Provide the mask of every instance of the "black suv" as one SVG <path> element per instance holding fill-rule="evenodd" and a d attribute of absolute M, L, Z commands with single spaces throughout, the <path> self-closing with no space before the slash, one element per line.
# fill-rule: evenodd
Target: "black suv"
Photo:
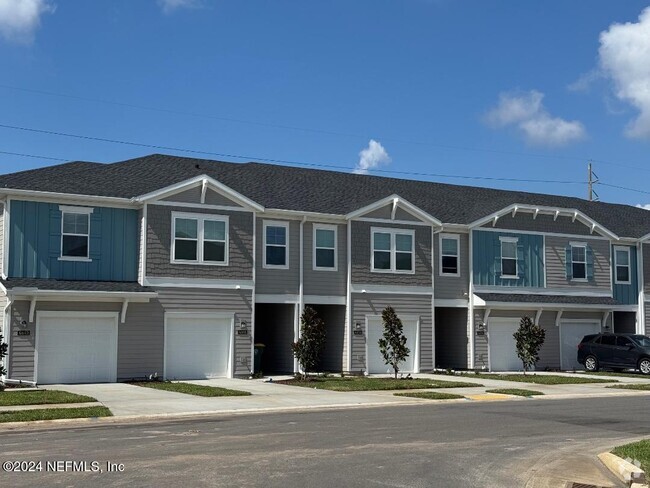
<path fill-rule="evenodd" d="M 584 365 L 587 371 L 596 372 L 601 368 L 622 369 L 638 369 L 644 374 L 650 374 L 650 338 L 644 335 L 608 333 L 604 334 L 594 334 L 585 336 L 578 346 L 577 359 L 579 363 Z"/>

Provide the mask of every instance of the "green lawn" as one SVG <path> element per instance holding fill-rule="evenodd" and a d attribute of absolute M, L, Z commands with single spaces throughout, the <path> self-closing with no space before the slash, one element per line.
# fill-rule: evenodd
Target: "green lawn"
<path fill-rule="evenodd" d="M 473 373 L 466 373 L 475 377 L 498 380 L 548 385 L 569 384 L 600 383 L 609 383 L 616 382 L 616 380 L 574 377 L 570 376 L 548 375 L 537 375 L 533 373 L 525 374 L 506 374 L 484 373 L 477 375 Z"/>
<path fill-rule="evenodd" d="M 617 376 L 636 378 L 649 378 L 648 376 L 643 374 L 639 372 L 624 372 L 602 371 L 597 372 L 584 372 L 584 374 L 593 375 L 604 376 L 619 377 Z"/>
<path fill-rule="evenodd" d="M 607 388 L 625 389 L 630 390 L 650 390 L 650 384 L 619 384 L 621 385 L 616 385 L 608 386 Z"/>
<path fill-rule="evenodd" d="M 641 464 L 641 469 L 647 473 L 650 473 L 650 440 L 643 440 L 641 441 L 617 447 L 612 451 L 612 453 L 624 459 L 629 458 L 633 461 L 638 460 Z"/>
<path fill-rule="evenodd" d="M 96 399 L 88 396 L 79 395 L 63 391 L 53 390 L 32 390 L 28 391 L 15 391 L 9 392 L 5 391 L 0 393 L 0 406 L 32 405 L 47 404 L 82 403 L 91 402 L 96 402 Z"/>
<path fill-rule="evenodd" d="M 465 396 L 453 394 L 440 392 L 408 392 L 406 393 L 394 393 L 395 396 L 406 397 L 418 398 L 436 400 L 459 399 L 463 399 Z"/>
<path fill-rule="evenodd" d="M 538 391 L 533 390 L 521 389 L 511 389 L 504 388 L 498 389 L 486 390 L 486 393 L 493 393 L 500 394 L 521 396 L 528 397 L 538 395 L 543 395 L 543 393 Z"/>
<path fill-rule="evenodd" d="M 198 385 L 182 382 L 172 382 L 153 381 L 149 382 L 134 382 L 133 385 L 175 392 L 205 397 L 241 396 L 251 396 L 250 392 L 243 391 L 210 386 Z"/>
<path fill-rule="evenodd" d="M 319 377 L 315 378 L 311 378 L 307 381 L 303 381 L 299 379 L 283 380 L 276 382 L 282 384 L 337 391 L 363 391 L 396 390 L 468 387 L 481 387 L 482 385 L 474 383 L 423 379 L 413 379 L 409 380 L 403 379 L 382 378 L 350 377 L 342 378 L 338 377 L 326 378 Z"/>
<path fill-rule="evenodd" d="M 113 416 L 108 407 L 98 406 L 96 407 L 62 408 L 46 409 L 38 409 L 18 411 L 14 411 L 0 412 L 0 423 L 9 422 L 34 421 L 41 420 L 66 419 L 78 418 L 101 417 Z"/>

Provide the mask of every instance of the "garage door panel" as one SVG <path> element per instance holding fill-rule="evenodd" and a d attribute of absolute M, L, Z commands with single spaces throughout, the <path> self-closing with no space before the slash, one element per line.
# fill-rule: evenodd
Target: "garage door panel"
<path fill-rule="evenodd" d="M 383 324 L 381 318 L 373 318 L 368 318 L 367 345 L 367 366 L 369 374 L 376 374 L 393 373 L 392 367 L 386 364 L 379 349 L 378 342 L 383 335 Z M 417 353 L 417 343 L 418 321 L 414 320 L 402 319 L 403 328 L 403 332 L 407 339 L 406 345 L 410 350 L 409 357 L 399 365 L 400 372 L 409 373 L 415 372 L 415 357 Z"/>
<path fill-rule="evenodd" d="M 79 312 L 79 314 L 57 317 L 45 315 L 39 317 L 37 346 L 37 380 L 39 384 L 109 382 L 116 381 L 117 359 L 117 329 L 115 316 L 97 315 Z"/>
<path fill-rule="evenodd" d="M 181 316 L 167 319 L 167 325 L 165 349 L 166 353 L 166 377 L 170 379 L 197 379 L 229 376 L 231 360 L 232 338 L 232 319 L 226 318 Z"/>
<path fill-rule="evenodd" d="M 513 336 L 518 327 L 518 323 L 498 322 L 491 321 L 488 326 L 489 340 L 490 366 L 492 371 L 517 371 L 522 369 L 522 364 L 517 355 L 516 348 L 516 342 Z"/>
<path fill-rule="evenodd" d="M 600 323 L 596 322 L 562 322 L 560 331 L 561 353 L 561 366 L 564 370 L 583 369 L 583 366 L 577 362 L 577 346 L 585 335 L 600 333 Z"/>

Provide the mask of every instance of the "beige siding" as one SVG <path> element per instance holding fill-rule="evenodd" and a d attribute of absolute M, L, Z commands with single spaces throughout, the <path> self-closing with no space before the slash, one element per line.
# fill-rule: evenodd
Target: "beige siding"
<path fill-rule="evenodd" d="M 352 372 L 366 371 L 366 336 L 365 323 L 367 315 L 380 315 L 386 306 L 392 306 L 398 315 L 416 315 L 420 317 L 420 372 L 433 369 L 432 344 L 432 313 L 431 296 L 425 295 L 392 295 L 370 294 L 352 294 L 352 329 L 356 328 L 356 323 L 360 323 L 363 335 L 352 335 Z M 368 347 L 376 347 L 369 344 Z"/>
<path fill-rule="evenodd" d="M 591 229 L 579 221 L 572 222 L 572 217 L 561 216 L 554 220 L 554 215 L 539 214 L 534 220 L 532 213 L 519 212 L 513 218 L 511 213 L 499 218 L 495 227 L 503 229 L 527 231 L 545 233 L 555 233 L 575 235 L 583 235 L 587 236 L 591 234 Z M 492 228 L 492 222 L 483 226 Z"/>
<path fill-rule="evenodd" d="M 606 291 L 611 290 L 610 259 L 610 245 L 609 241 L 584 238 L 579 238 L 579 242 L 584 242 L 592 248 L 594 257 L 594 277 L 593 281 L 587 282 L 580 282 L 568 280 L 566 276 L 566 249 L 571 241 L 576 241 L 576 238 L 549 236 L 545 236 L 545 249 L 546 271 L 547 288 L 568 288 Z"/>
<path fill-rule="evenodd" d="M 468 234 L 459 234 L 459 264 L 460 276 L 440 276 L 440 235 L 434 235 L 434 265 L 435 299 L 463 299 L 467 300 L 469 287 L 469 238 Z"/>
<path fill-rule="evenodd" d="M 304 252 L 304 272 L 303 277 L 304 281 L 303 292 L 306 295 L 323 295 L 344 297 L 346 295 L 347 281 L 347 226 L 343 225 L 337 225 L 337 271 L 323 270 L 314 270 L 313 261 L 314 256 L 313 223 L 308 222 L 304 224 L 304 244 L 303 248 Z"/>
<path fill-rule="evenodd" d="M 195 208 L 148 205 L 147 210 L 147 257 L 146 262 L 147 276 L 186 278 L 252 280 L 253 252 L 253 214 L 249 212 L 233 211 L 210 210 Z M 229 264 L 225 266 L 184 264 L 171 264 L 171 249 L 172 211 L 223 216 L 229 216 Z"/>
<path fill-rule="evenodd" d="M 362 221 L 353 221 L 351 242 L 352 256 L 352 283 L 387 285 L 416 286 L 431 286 L 431 228 L 423 226 L 411 226 L 400 224 L 374 223 Z M 389 273 L 377 273 L 371 271 L 371 227 L 415 230 L 415 274 Z"/>
<path fill-rule="evenodd" d="M 257 246 L 256 294 L 299 294 L 300 262 L 300 221 L 286 221 L 290 223 L 289 234 L 289 269 L 267 269 L 263 267 L 264 259 L 264 246 L 263 225 L 264 219 L 258 218 L 256 224 Z M 268 219 L 273 220 L 279 221 L 276 219 Z"/>

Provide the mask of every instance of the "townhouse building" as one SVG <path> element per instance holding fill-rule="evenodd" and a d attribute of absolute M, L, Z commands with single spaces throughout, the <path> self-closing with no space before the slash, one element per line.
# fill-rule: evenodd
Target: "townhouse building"
<path fill-rule="evenodd" d="M 299 316 L 305 305 L 315 308 L 326 324 L 327 342 L 320 367 L 323 371 L 370 374 L 387 372 L 376 343 L 382 334 L 381 311 L 391 304 L 402 320 L 411 353 L 402 371 L 418 373 L 439 368 L 483 369 L 496 371 L 520 369 L 512 336 L 520 318 L 526 314 L 547 330 L 538 369 L 576 369 L 576 345 L 584 334 L 601 331 L 646 333 L 650 308 L 650 212 L 638 208 L 558 196 L 480 188 L 253 163 L 230 163 L 162 155 L 152 155 L 110 164 L 75 162 L 0 176 L 0 250 L 2 329 L 9 346 L 7 379 L 39 383 L 114 382 L 157 375 L 169 379 L 246 376 L 252 373 L 254 344 L 265 344 L 262 368 L 265 373 L 290 373 L 298 370 L 289 345 L 299 336 Z"/>

